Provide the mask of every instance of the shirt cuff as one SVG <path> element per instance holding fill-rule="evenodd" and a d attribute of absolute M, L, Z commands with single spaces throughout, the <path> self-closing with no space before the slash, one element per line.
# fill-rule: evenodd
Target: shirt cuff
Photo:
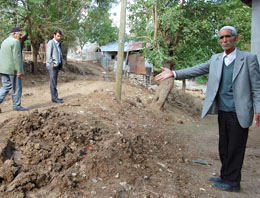
<path fill-rule="evenodd" d="M 174 79 L 175 77 L 176 79 L 176 72 L 174 71 L 172 71 Z"/>

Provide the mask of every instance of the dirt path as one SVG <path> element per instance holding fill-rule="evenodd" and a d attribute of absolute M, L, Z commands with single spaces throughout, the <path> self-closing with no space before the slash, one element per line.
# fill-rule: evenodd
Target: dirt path
<path fill-rule="evenodd" d="M 27 112 L 12 112 L 12 103 L 10 94 L 1 106 L 3 112 L 0 116 L 0 160 L 0 197 L 16 198 L 21 197 L 29 198 L 34 197 L 63 198 L 68 197 L 121 198 L 162 198 L 209 198 L 256 198 L 260 197 L 260 171 L 259 167 L 260 149 L 260 129 L 251 128 L 248 142 L 241 183 L 242 189 L 241 193 L 229 193 L 217 190 L 213 188 L 207 178 L 218 173 L 220 165 L 218 158 L 217 145 L 218 138 L 216 116 L 210 116 L 201 121 L 198 117 L 201 99 L 196 99 L 180 92 L 175 91 L 165 112 L 155 112 L 148 107 L 154 94 L 143 87 L 124 83 L 121 101 L 116 100 L 113 94 L 114 86 L 110 74 L 105 74 L 103 70 L 95 65 L 91 65 L 84 69 L 85 65 L 79 63 L 79 70 L 85 74 L 61 73 L 58 89 L 60 97 L 64 99 L 65 104 L 55 104 L 50 101 L 48 79 L 46 75 L 30 76 L 25 77 L 22 104 L 31 110 Z M 210 165 L 203 165 L 191 162 L 194 160 L 206 160 Z"/>
<path fill-rule="evenodd" d="M 217 190 L 211 186 L 211 182 L 206 181 L 208 177 L 218 175 L 219 173 L 220 163 L 218 155 L 218 133 L 217 116 L 207 116 L 204 120 L 190 124 L 178 125 L 176 130 L 189 136 L 188 148 L 189 161 L 194 160 L 203 160 L 207 161 L 210 165 L 203 165 L 195 163 L 189 163 L 189 166 L 185 166 L 185 170 L 192 175 L 190 188 L 197 192 L 199 197 L 212 197 L 219 198 L 217 197 L 234 198 L 256 198 L 260 197 L 260 190 L 258 186 L 260 185 L 260 181 L 259 158 L 260 149 L 259 145 L 260 135 L 260 130 L 252 127 L 250 129 L 246 153 L 244 164 L 242 171 L 241 193 L 232 193 L 224 192 Z"/>

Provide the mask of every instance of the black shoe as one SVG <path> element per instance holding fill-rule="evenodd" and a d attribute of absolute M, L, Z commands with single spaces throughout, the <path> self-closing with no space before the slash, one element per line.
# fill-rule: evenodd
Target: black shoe
<path fill-rule="evenodd" d="M 63 99 L 57 98 L 59 99 L 53 100 L 52 101 L 52 102 L 57 103 L 63 103 L 64 102 Z"/>
<path fill-rule="evenodd" d="M 222 182 L 223 181 L 221 177 L 209 177 L 208 180 L 214 182 Z"/>
<path fill-rule="evenodd" d="M 232 186 L 228 184 L 226 184 L 222 182 L 216 182 L 212 185 L 215 187 L 221 190 L 232 192 L 240 192 L 240 186 Z"/>
<path fill-rule="evenodd" d="M 13 107 L 13 110 L 16 111 L 28 111 L 30 109 L 26 108 L 25 108 L 21 106 L 16 106 L 18 107 Z"/>

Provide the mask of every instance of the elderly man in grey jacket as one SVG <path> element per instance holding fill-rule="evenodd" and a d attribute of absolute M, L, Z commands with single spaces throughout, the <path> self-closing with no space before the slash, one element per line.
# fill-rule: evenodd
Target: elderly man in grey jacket
<path fill-rule="evenodd" d="M 9 92 L 11 88 L 13 90 L 12 91 L 13 110 L 18 111 L 27 111 L 28 109 L 21 106 L 22 86 L 22 82 L 21 78 L 24 73 L 22 55 L 22 53 L 19 39 L 20 40 L 22 36 L 21 28 L 15 27 L 13 28 L 12 28 L 10 36 L 2 42 L 0 53 L 0 71 L 2 83 L 2 87 L 0 89 L 0 104 L 2 103 Z M 1 113 L 1 108 L 0 111 Z"/>
<path fill-rule="evenodd" d="M 164 71 L 156 76 L 156 80 L 163 80 L 170 77 L 177 79 L 184 79 L 199 76 L 205 74 L 209 74 L 208 81 L 208 85 L 202 111 L 202 118 L 208 114 L 218 114 L 219 134 L 219 153 L 221 164 L 220 177 L 210 177 L 209 180 L 214 182 L 213 187 L 227 191 L 240 191 L 241 172 L 246 146 L 248 135 L 248 129 L 251 125 L 255 114 L 255 125 L 260 128 L 260 76 L 259 65 L 256 54 L 238 50 L 235 46 L 238 36 L 236 29 L 231 26 L 224 26 L 219 32 L 219 41 L 224 51 L 225 52 L 213 55 L 209 61 L 205 63 L 189 68 L 181 70 L 172 71 L 167 68 L 162 68 Z"/>
<path fill-rule="evenodd" d="M 59 41 L 60 41 L 62 34 L 63 33 L 59 30 L 55 30 L 53 35 L 53 39 L 49 40 L 47 44 L 46 53 L 46 66 L 48 70 L 50 79 L 50 86 L 51 98 L 52 102 L 57 103 L 61 103 L 65 102 L 62 100 L 64 99 L 58 98 L 57 83 L 58 76 L 58 72 L 62 67 L 62 55 Z"/>

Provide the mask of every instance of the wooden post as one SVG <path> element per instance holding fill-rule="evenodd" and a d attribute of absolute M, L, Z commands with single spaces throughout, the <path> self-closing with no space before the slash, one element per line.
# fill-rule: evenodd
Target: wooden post
<path fill-rule="evenodd" d="M 126 19 L 126 8 L 127 0 L 121 0 L 121 4 L 120 23 L 119 31 L 118 48 L 118 58 L 117 67 L 116 78 L 116 82 L 115 95 L 117 99 L 121 99 L 122 81 L 122 70 L 123 66 L 124 50 L 125 29 Z"/>

